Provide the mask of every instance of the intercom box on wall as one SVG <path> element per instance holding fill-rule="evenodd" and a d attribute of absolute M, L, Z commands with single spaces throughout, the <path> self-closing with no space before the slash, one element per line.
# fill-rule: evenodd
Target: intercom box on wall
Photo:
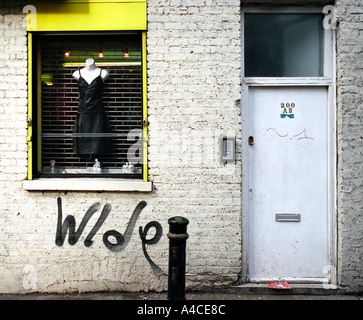
<path fill-rule="evenodd" d="M 236 141 L 235 137 L 231 137 L 223 136 L 221 139 L 221 159 L 222 163 L 230 162 L 234 162 L 235 161 Z"/>

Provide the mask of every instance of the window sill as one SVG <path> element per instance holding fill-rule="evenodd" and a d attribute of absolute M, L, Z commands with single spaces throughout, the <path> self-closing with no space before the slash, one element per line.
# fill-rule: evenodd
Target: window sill
<path fill-rule="evenodd" d="M 152 181 L 145 182 L 141 180 L 117 179 L 101 179 L 79 178 L 58 179 L 43 179 L 27 180 L 23 181 L 23 188 L 28 191 L 102 191 L 125 192 L 152 192 Z"/>

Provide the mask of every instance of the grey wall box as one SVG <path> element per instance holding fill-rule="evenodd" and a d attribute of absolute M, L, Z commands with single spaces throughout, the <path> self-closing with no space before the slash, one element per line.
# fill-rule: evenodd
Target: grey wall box
<path fill-rule="evenodd" d="M 221 159 L 222 163 L 230 162 L 234 162 L 235 161 L 236 141 L 235 137 L 229 137 L 223 136 L 221 139 Z"/>

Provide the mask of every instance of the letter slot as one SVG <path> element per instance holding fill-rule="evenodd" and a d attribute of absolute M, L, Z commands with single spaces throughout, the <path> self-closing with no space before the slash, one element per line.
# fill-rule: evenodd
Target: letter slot
<path fill-rule="evenodd" d="M 275 221 L 278 222 L 300 222 L 301 220 L 301 216 L 300 214 L 286 213 L 276 213 L 275 216 Z"/>

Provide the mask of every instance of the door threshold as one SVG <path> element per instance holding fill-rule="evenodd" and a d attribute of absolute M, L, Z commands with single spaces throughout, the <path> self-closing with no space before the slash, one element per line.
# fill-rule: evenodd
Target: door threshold
<path fill-rule="evenodd" d="M 235 293 L 252 294 L 280 294 L 303 295 L 330 295 L 347 294 L 346 290 L 334 284 L 322 284 L 300 283 L 292 283 L 288 282 L 291 289 L 270 289 L 266 283 L 244 283 L 239 285 L 231 286 L 231 290 Z"/>

